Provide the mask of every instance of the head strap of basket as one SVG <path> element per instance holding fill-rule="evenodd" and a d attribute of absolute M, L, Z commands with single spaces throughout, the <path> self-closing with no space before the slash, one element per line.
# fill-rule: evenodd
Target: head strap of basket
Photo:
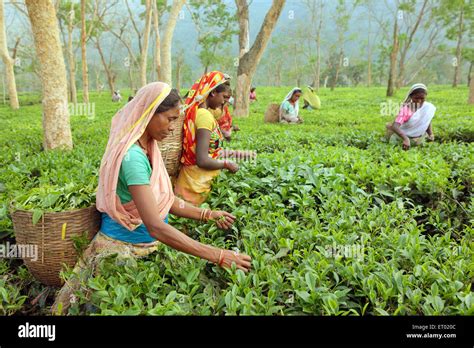
<path fill-rule="evenodd" d="M 204 75 L 198 80 L 194 84 L 188 93 L 188 96 L 185 102 L 186 111 L 185 112 L 185 118 L 183 126 L 183 153 L 181 159 L 181 163 L 185 165 L 195 165 L 196 161 L 195 146 L 196 148 L 195 126 L 195 122 L 197 111 L 200 105 L 205 102 L 210 93 L 220 85 L 224 84 L 230 80 L 230 76 L 218 71 L 213 71 Z"/>

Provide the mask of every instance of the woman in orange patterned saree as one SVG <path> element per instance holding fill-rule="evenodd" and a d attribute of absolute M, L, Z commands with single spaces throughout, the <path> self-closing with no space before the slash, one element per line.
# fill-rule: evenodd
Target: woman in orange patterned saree
<path fill-rule="evenodd" d="M 233 173 L 237 172 L 239 168 L 236 163 L 218 159 L 221 153 L 223 136 L 218 123 L 211 111 L 222 107 L 225 102 L 224 98 L 230 87 L 229 81 L 230 77 L 218 71 L 213 71 L 201 77 L 192 87 L 185 102 L 186 106 L 186 115 L 183 127 L 183 152 L 181 160 L 182 166 L 175 184 L 175 194 L 195 205 L 200 205 L 208 198 L 213 179 L 219 174 L 221 169 L 226 169 Z"/>

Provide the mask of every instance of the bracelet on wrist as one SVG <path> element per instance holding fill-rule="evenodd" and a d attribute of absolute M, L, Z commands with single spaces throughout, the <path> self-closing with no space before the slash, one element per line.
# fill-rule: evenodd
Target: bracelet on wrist
<path fill-rule="evenodd" d="M 202 209 L 201 212 L 200 217 L 200 221 L 203 221 L 205 219 L 205 215 L 206 215 L 208 209 Z"/>
<path fill-rule="evenodd" d="M 222 266 L 224 259 L 224 251 L 225 250 L 221 249 L 220 254 L 218 260 L 218 266 L 222 267 Z"/>
<path fill-rule="evenodd" d="M 207 222 L 208 221 L 211 220 L 212 210 L 209 210 L 208 212 L 208 216 L 205 218 Z"/>

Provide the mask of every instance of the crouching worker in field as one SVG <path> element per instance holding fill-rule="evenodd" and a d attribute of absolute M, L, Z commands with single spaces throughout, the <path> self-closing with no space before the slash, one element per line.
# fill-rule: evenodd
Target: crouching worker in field
<path fill-rule="evenodd" d="M 92 276 L 99 259 L 116 253 L 121 257 L 138 257 L 145 256 L 155 251 L 161 242 L 175 249 L 207 260 L 220 266 L 228 268 L 235 263 L 238 269 L 248 272 L 251 266 L 249 256 L 203 244 L 191 238 L 168 224 L 168 214 L 200 221 L 214 220 L 219 228 L 226 229 L 231 227 L 235 219 L 230 213 L 197 208 L 175 197 L 157 142 L 163 140 L 174 128 L 174 122 L 178 117 L 181 109 L 179 93 L 164 83 L 155 82 L 141 88 L 133 100 L 125 105 L 113 118 L 108 144 L 101 163 L 97 196 L 97 208 L 102 214 L 102 222 L 100 230 L 91 243 L 74 269 L 75 278 L 69 280 L 60 292 L 53 307 L 53 311 L 61 307 L 63 312 L 68 305 L 71 294 L 80 286 L 80 282 Z"/>
<path fill-rule="evenodd" d="M 120 102 L 122 99 L 121 94 L 120 96 L 120 91 L 114 91 L 113 94 L 112 98 L 112 102 Z"/>
<path fill-rule="evenodd" d="M 231 161 L 219 159 L 222 148 L 223 137 L 218 122 L 211 111 L 222 107 L 224 103 L 224 98 L 230 89 L 229 76 L 217 71 L 213 71 L 202 76 L 192 87 L 185 102 L 186 108 L 186 114 L 183 127 L 183 152 L 181 160 L 182 165 L 174 187 L 176 195 L 193 204 L 199 206 L 206 200 L 210 192 L 213 179 L 219 175 L 221 169 L 225 169 L 233 173 L 237 172 L 239 168 L 237 164 Z"/>
<path fill-rule="evenodd" d="M 385 140 L 394 143 L 398 142 L 402 139 L 402 145 L 404 150 L 408 150 L 411 145 L 420 145 L 423 141 L 426 134 L 429 141 L 434 141 L 434 136 L 431 122 L 435 114 L 436 109 L 434 105 L 426 101 L 427 89 L 424 84 L 415 84 L 410 89 L 397 117 L 393 123 L 387 123 Z"/>
<path fill-rule="evenodd" d="M 279 121 L 282 123 L 302 123 L 303 121 L 299 116 L 299 100 L 303 91 L 299 88 L 295 87 L 292 91 L 290 91 L 281 104 L 279 110 Z"/>

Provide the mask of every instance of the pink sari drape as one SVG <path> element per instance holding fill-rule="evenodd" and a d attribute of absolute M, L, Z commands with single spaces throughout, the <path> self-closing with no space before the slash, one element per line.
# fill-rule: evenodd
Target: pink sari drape
<path fill-rule="evenodd" d="M 169 94 L 171 89 L 169 85 L 161 82 L 155 82 L 142 87 L 132 101 L 126 104 L 113 118 L 107 147 L 101 163 L 96 203 L 98 210 L 107 214 L 113 219 L 131 231 L 143 223 L 133 201 L 122 205 L 120 199 L 116 193 L 119 171 L 128 149 L 141 137 L 159 105 Z M 165 219 L 174 201 L 174 195 L 170 179 L 168 175 L 157 143 L 154 139 L 150 139 L 147 148 L 152 168 L 152 174 L 150 180 L 150 184 L 155 200 L 154 204 L 161 220 Z"/>

